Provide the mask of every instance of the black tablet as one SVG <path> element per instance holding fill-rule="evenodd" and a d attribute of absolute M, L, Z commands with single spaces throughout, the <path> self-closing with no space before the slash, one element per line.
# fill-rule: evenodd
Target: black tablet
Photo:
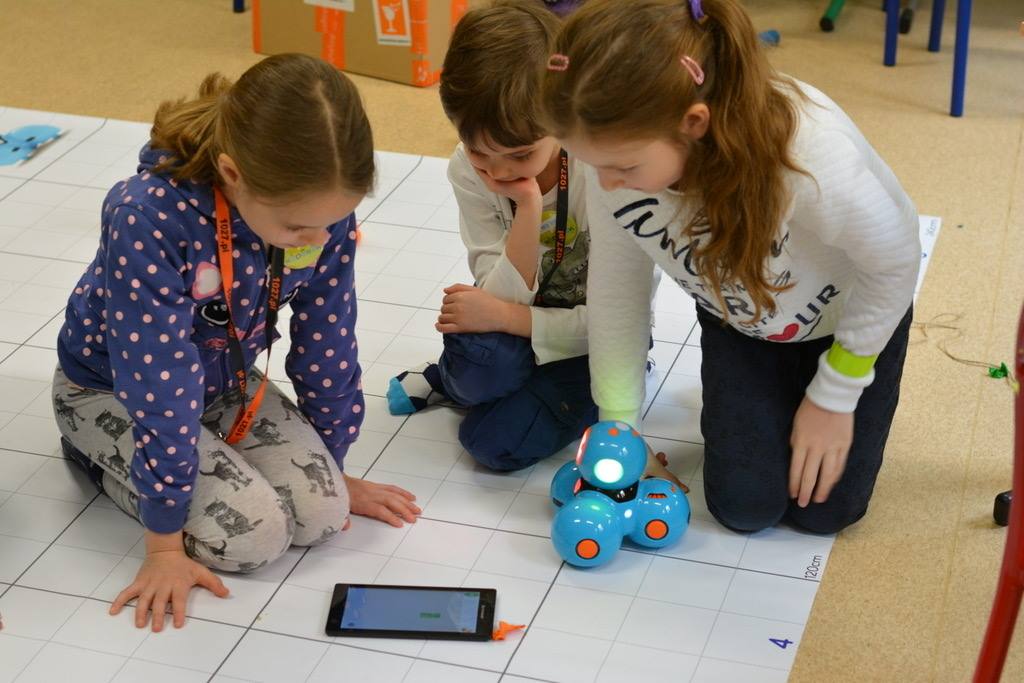
<path fill-rule="evenodd" d="M 351 584 L 336 584 L 325 630 L 329 636 L 462 640 L 484 641 L 492 638 L 496 597 L 496 589 Z"/>

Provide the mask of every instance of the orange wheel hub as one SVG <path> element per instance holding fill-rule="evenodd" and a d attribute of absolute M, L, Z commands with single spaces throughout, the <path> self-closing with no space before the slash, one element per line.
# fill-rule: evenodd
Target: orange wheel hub
<path fill-rule="evenodd" d="M 663 520 L 652 520 L 645 526 L 645 532 L 650 539 L 659 540 L 665 537 L 668 533 L 668 526 Z"/>
<path fill-rule="evenodd" d="M 591 539 L 583 539 L 576 545 L 576 552 L 579 557 L 586 560 L 592 559 L 598 555 L 600 548 L 597 542 Z"/>

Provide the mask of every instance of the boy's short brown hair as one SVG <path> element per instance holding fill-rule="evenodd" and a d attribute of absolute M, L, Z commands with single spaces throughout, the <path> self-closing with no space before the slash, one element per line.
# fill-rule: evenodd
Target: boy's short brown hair
<path fill-rule="evenodd" d="M 558 18 L 539 0 L 496 0 L 485 7 L 472 10 L 461 19 L 453 33 L 441 74 L 440 95 L 445 113 L 457 128 L 460 138 L 467 143 L 483 140 L 512 148 L 530 145 L 549 134 L 544 124 L 540 97 L 543 75 L 553 50 L 560 24 Z"/>

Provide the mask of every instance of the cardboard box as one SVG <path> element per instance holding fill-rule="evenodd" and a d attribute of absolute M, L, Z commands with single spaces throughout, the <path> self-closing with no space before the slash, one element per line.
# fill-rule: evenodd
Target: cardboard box
<path fill-rule="evenodd" d="M 466 11 L 468 0 L 253 0 L 253 47 L 256 52 L 268 55 L 290 52 L 298 52 L 320 57 L 342 70 L 423 87 L 437 83 L 453 27 Z"/>

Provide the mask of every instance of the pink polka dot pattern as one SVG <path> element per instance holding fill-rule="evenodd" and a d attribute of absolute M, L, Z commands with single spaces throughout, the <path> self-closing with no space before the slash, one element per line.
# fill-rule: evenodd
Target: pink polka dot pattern
<path fill-rule="evenodd" d="M 146 528 L 163 533 L 178 531 L 184 523 L 198 470 L 195 449 L 204 407 L 234 384 L 223 363 L 226 343 L 221 287 L 196 287 L 197 275 L 209 276 L 202 264 L 218 266 L 211 188 L 146 172 L 115 185 L 104 202 L 99 250 L 72 294 L 58 344 L 62 367 L 72 381 L 113 392 L 133 417 L 136 446 L 130 469 L 140 495 L 140 513 Z M 292 349 L 275 349 L 286 356 L 286 370 L 300 399 L 299 406 L 339 464 L 358 435 L 364 410 L 355 343 L 356 304 L 354 296 L 355 218 L 351 216 L 329 228 L 331 237 L 323 252 L 337 255 L 306 268 L 287 270 L 281 296 L 290 296 Z M 247 367 L 251 367 L 268 342 L 264 315 L 267 256 L 259 237 L 233 212 L 233 230 L 236 237 L 232 303 Z M 144 166 L 155 165 L 160 154 L 144 148 L 141 159 Z"/>

